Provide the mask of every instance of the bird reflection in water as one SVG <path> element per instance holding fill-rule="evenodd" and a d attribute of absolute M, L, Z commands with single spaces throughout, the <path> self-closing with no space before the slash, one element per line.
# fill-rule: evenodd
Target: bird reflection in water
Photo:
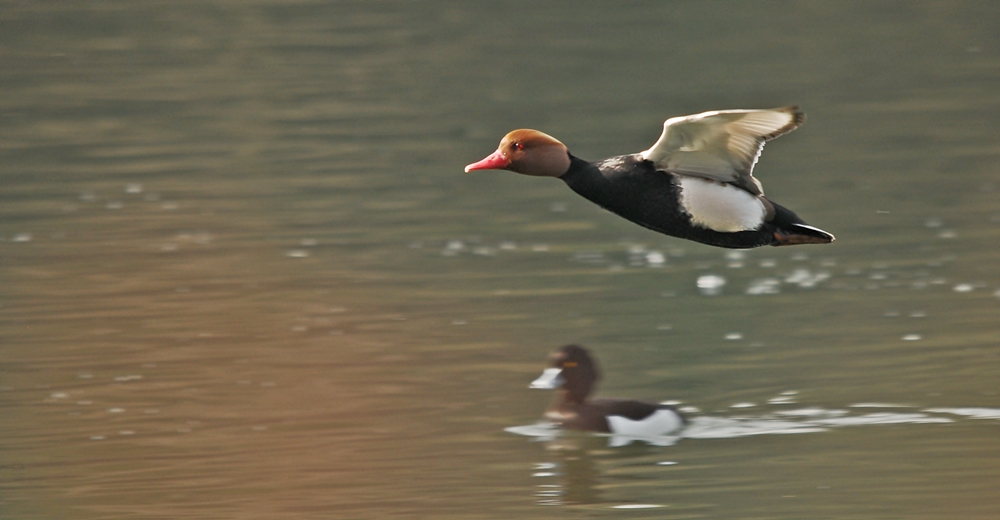
<path fill-rule="evenodd" d="M 731 408 L 740 415 L 702 415 L 693 417 L 671 444 L 687 439 L 717 440 L 749 437 L 761 435 L 818 433 L 844 427 L 914 424 L 946 424 L 964 420 L 1000 421 L 1000 409 L 984 408 L 918 408 L 906 405 L 882 403 L 856 403 L 842 409 L 808 407 L 779 410 L 750 403 L 738 403 Z M 615 469 L 630 465 L 630 460 L 647 462 L 651 453 L 659 452 L 665 444 L 652 439 L 629 439 L 629 443 L 619 442 L 614 434 L 569 431 L 547 422 L 505 428 L 507 432 L 527 437 L 533 441 L 544 443 L 546 461 L 535 464 L 531 475 L 542 481 L 535 490 L 539 505 L 595 504 L 605 502 L 600 495 L 601 483 L 607 484 L 608 471 L 601 469 L 611 464 Z M 769 401 L 772 406 L 796 404 L 786 393 Z M 676 463 L 660 461 L 654 464 L 663 467 L 663 480 L 669 479 L 669 470 Z M 624 504 L 615 508 L 644 508 L 665 507 L 659 504 Z M 742 413 L 748 410 L 762 408 L 760 413 Z"/>

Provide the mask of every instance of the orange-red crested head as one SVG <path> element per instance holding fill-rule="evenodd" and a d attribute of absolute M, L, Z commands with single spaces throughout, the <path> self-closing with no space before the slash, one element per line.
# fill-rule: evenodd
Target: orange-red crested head
<path fill-rule="evenodd" d="M 560 177 L 569 169 L 570 163 L 568 148 L 556 139 L 540 131 L 528 129 L 519 129 L 509 133 L 502 139 L 498 148 L 494 153 L 479 161 L 465 167 L 465 173 L 475 170 L 496 169 L 508 170 L 527 175 Z"/>

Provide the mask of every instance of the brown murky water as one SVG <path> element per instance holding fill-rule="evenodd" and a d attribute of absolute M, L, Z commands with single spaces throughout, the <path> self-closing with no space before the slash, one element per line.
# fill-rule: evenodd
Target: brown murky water
<path fill-rule="evenodd" d="M 566 516 L 688 518 L 996 518 L 1000 511 L 1000 143 L 1000 8 L 992 2 L 546 4 L 397 2 L 10 2 L 0 10 L 0 510 L 2 518 L 544 518 Z M 728 252 L 657 235 L 600 210 L 555 181 L 495 172 L 462 176 L 462 166 L 487 154 L 512 127 L 536 127 L 561 138 L 580 157 L 593 159 L 647 148 L 666 117 L 719 108 L 780 106 L 801 103 L 810 117 L 803 129 L 769 145 L 756 171 L 771 196 L 839 238 L 830 246 Z M 550 440 L 504 431 L 536 422 L 551 395 L 527 389 L 551 349 L 570 341 L 589 345 L 604 367 L 602 394 L 681 402 L 692 408 L 693 425 L 674 446 L 609 447 L 605 438 L 576 435 Z M 725 280 L 719 295 L 705 296 L 697 286 L 708 277 Z"/>

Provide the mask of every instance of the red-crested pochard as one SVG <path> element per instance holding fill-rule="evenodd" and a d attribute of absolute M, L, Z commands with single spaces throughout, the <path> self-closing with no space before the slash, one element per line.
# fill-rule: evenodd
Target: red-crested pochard
<path fill-rule="evenodd" d="M 666 120 L 661 138 L 649 149 L 636 154 L 618 156 L 593 163 L 574 157 L 563 143 L 541 131 L 526 129 L 514 130 L 506 135 L 495 152 L 482 160 L 466 166 L 465 170 L 505 169 L 526 175 L 560 178 L 579 194 L 602 207 L 633 222 L 658 232 L 715 246 L 731 248 L 749 248 L 767 245 L 825 244 L 834 241 L 834 235 L 807 224 L 791 211 L 765 198 L 760 182 L 751 175 L 765 142 L 792 131 L 804 121 L 805 116 L 796 106 L 772 109 L 713 111 Z"/>

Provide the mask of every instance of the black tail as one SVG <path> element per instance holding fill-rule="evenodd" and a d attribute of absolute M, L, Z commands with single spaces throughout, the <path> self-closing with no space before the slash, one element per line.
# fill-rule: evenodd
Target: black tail
<path fill-rule="evenodd" d="M 825 244 L 833 242 L 835 238 L 832 234 L 807 224 L 803 221 L 793 212 L 779 205 L 772 202 L 776 212 L 770 223 L 776 228 L 773 234 L 772 246 L 777 246 L 807 244 Z"/>
<path fill-rule="evenodd" d="M 773 233 L 774 241 L 772 245 L 777 246 L 807 244 L 825 244 L 833 242 L 835 238 L 833 235 L 820 229 L 804 224 L 793 224 L 788 228 L 779 228 Z"/>

